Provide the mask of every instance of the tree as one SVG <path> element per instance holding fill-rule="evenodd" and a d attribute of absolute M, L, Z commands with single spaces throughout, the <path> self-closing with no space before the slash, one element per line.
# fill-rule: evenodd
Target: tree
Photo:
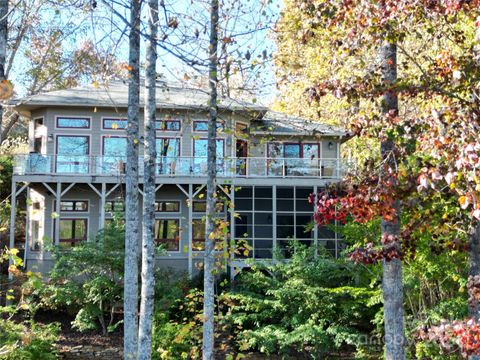
<path fill-rule="evenodd" d="M 124 356 L 125 360 L 136 359 L 138 348 L 138 262 L 139 229 L 138 172 L 139 146 L 139 127 L 138 123 L 139 101 L 139 80 L 140 36 L 140 22 L 141 0 L 132 0 L 130 10 L 129 60 L 129 69 L 130 73 L 128 89 L 128 103 L 127 148 L 126 173 L 125 222 L 125 267 L 124 278 Z"/>
<path fill-rule="evenodd" d="M 8 31 L 8 26 L 7 28 L 8 20 L 8 0 L 1 0 L 0 3 L 0 81 L 2 84 L 2 90 L 5 85 L 10 85 L 7 80 L 5 72 L 7 51 Z M 4 110 L 2 105 L 0 105 L 0 145 L 2 142 L 2 122 L 3 114 Z M 0 97 L 3 100 L 7 99 L 10 95 L 7 91 L 4 95 L 4 89 Z"/>
<path fill-rule="evenodd" d="M 214 301 L 215 263 L 215 226 L 216 204 L 216 143 L 217 121 L 218 104 L 217 103 L 217 90 L 218 36 L 219 10 L 219 4 L 218 0 L 211 0 L 210 7 L 210 32 L 209 55 L 209 85 L 210 97 L 208 109 L 209 109 L 207 168 L 207 188 L 206 211 L 206 231 L 204 263 L 204 305 L 203 344 L 202 351 L 204 360 L 214 360 L 214 317 L 215 305 Z"/>
<path fill-rule="evenodd" d="M 155 125 L 156 115 L 156 70 L 157 52 L 156 43 L 158 24 L 158 0 L 148 0 L 148 24 L 146 48 L 145 104 L 144 119 L 144 182 L 143 189 L 144 193 L 143 204 L 143 226 L 141 284 L 141 294 L 138 343 L 138 359 L 151 359 L 152 327 L 154 300 L 154 291 L 155 281 L 154 277 L 155 267 L 155 257 L 154 236 L 155 202 L 156 151 L 156 129 Z"/>

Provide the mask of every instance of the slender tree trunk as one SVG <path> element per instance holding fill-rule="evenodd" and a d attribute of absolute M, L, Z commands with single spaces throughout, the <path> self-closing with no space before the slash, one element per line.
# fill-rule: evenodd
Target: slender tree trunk
<path fill-rule="evenodd" d="M 131 26 L 129 38 L 129 66 L 130 74 L 128 92 L 128 113 L 127 140 L 126 180 L 125 219 L 125 259 L 124 282 L 124 360 L 132 360 L 137 358 L 138 328 L 138 270 L 139 240 L 139 208 L 138 193 L 139 127 L 138 123 L 139 101 L 139 68 L 140 46 L 140 0 L 132 0 L 130 19 Z"/>
<path fill-rule="evenodd" d="M 382 282 L 384 305 L 384 320 L 386 353 L 385 355 L 387 360 L 401 360 L 405 359 L 405 340 L 403 295 L 402 272 L 402 260 L 397 258 L 389 261 L 383 260 L 383 284 Z M 397 49 L 395 44 L 385 42 L 380 49 L 380 58 L 384 83 L 387 87 L 395 82 L 397 78 Z M 396 201 L 395 206 L 396 213 L 395 218 L 391 221 L 382 220 L 381 226 L 383 238 L 389 235 L 393 235 L 396 239 L 400 232 L 400 210 L 399 203 Z M 395 171 L 396 167 L 395 152 L 395 144 L 391 141 L 383 141 L 381 144 L 381 153 L 382 159 L 390 170 Z M 382 100 L 382 110 L 384 114 L 398 115 L 398 97 L 395 91 L 386 90 Z M 388 244 L 384 246 L 395 246 L 399 251 L 402 249 L 397 239 L 393 244 Z M 381 176 L 391 176 L 388 170 Z M 395 182 L 395 178 L 391 179 Z"/>
<path fill-rule="evenodd" d="M 152 324 L 154 301 L 154 292 L 155 280 L 154 276 L 155 264 L 154 241 L 155 195 L 156 142 L 155 137 L 156 102 L 156 66 L 157 54 L 156 41 L 158 26 L 158 0 L 148 0 L 148 23 L 146 47 L 145 105 L 144 122 L 144 176 L 143 227 L 141 285 L 141 293 L 139 327 L 138 360 L 151 360 Z"/>
<path fill-rule="evenodd" d="M 0 0 L 0 81 L 6 80 L 5 68 L 6 60 L 7 47 L 8 35 L 8 0 Z M 2 105 L 0 103 L 0 146 L 3 141 L 3 120 L 4 110 Z"/>
<path fill-rule="evenodd" d="M 476 277 L 480 277 L 480 222 L 475 220 L 475 225 L 474 230 L 470 236 L 469 243 L 469 282 L 477 282 L 473 279 Z M 480 306 L 479 302 L 474 300 L 470 295 L 469 298 L 469 317 L 475 319 L 477 322 L 480 321 Z M 476 55 L 477 67 L 480 67 L 480 27 L 477 27 L 476 34 L 476 42 L 474 50 Z M 480 356 L 476 355 L 473 355 L 468 358 L 471 360 L 480 360 Z M 477 18 L 477 24 L 480 20 L 480 15 Z"/>
<path fill-rule="evenodd" d="M 208 171 L 207 186 L 206 219 L 206 233 L 204 263 L 204 314 L 203 337 L 203 346 L 202 350 L 204 360 L 214 360 L 214 284 L 215 278 L 214 274 L 215 260 L 215 239 L 213 235 L 215 226 L 216 202 L 215 196 L 216 188 L 216 130 L 218 106 L 217 103 L 217 63 L 219 8 L 219 4 L 218 0 L 211 0 L 210 19 L 209 70 L 209 83 L 210 93 L 209 114 L 210 118 L 208 130 L 208 158 L 207 173 Z"/>

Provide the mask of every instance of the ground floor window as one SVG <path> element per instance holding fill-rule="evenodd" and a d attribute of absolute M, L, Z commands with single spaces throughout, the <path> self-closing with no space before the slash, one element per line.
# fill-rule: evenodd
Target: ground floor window
<path fill-rule="evenodd" d="M 35 251 L 36 251 L 40 250 L 41 246 L 40 239 L 40 222 L 37 220 L 32 220 L 31 227 L 31 249 Z"/>
<path fill-rule="evenodd" d="M 205 246 L 205 223 L 204 219 L 193 219 L 192 222 L 192 249 L 195 251 L 203 251 Z"/>
<path fill-rule="evenodd" d="M 59 229 L 60 227 L 59 243 L 62 248 L 70 248 L 75 246 L 79 241 L 83 241 L 87 240 L 88 219 L 60 219 Z"/>
<path fill-rule="evenodd" d="M 164 245 L 167 251 L 179 251 L 179 235 L 180 231 L 179 226 L 179 219 L 156 219 L 154 229 L 154 234 L 155 240 L 158 245 Z"/>

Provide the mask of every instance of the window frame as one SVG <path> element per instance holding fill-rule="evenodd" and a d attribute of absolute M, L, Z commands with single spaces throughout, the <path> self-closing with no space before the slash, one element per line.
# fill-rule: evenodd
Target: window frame
<path fill-rule="evenodd" d="M 199 140 L 206 140 L 207 142 L 207 153 L 208 151 L 208 138 L 201 137 L 203 138 L 192 138 L 192 157 L 195 158 L 207 158 L 207 156 L 202 157 L 198 156 L 195 155 L 195 142 Z M 221 158 L 222 160 L 226 158 L 226 146 L 225 141 L 226 139 L 222 137 L 223 138 L 216 138 L 216 142 L 221 141 L 223 145 L 222 147 L 223 149 L 223 157 Z M 218 150 L 218 145 L 217 147 L 217 152 Z"/>
<path fill-rule="evenodd" d="M 163 214 L 164 213 L 174 213 L 176 214 L 181 213 L 181 201 L 179 200 L 157 200 L 159 201 L 155 201 L 155 212 Z M 161 203 L 173 203 L 177 204 L 177 210 L 175 211 L 157 210 L 157 205 Z"/>
<path fill-rule="evenodd" d="M 115 209 L 115 203 L 123 203 L 123 210 L 118 212 L 124 213 L 125 211 L 125 201 L 123 200 L 105 200 L 105 202 L 104 211 L 109 214 L 112 214 L 118 211 L 116 210 Z M 109 210 L 106 209 L 107 203 L 112 203 L 112 208 L 113 209 Z"/>
<path fill-rule="evenodd" d="M 60 202 L 60 212 L 63 213 L 75 214 L 79 213 L 82 214 L 86 214 L 90 212 L 90 200 L 76 199 L 62 199 Z M 61 202 L 72 202 L 73 204 L 73 208 L 75 208 L 75 203 L 80 202 L 84 202 L 88 205 L 86 210 L 62 210 L 61 206 L 62 206 Z M 53 209 L 55 212 L 56 206 L 56 201 L 54 198 L 53 203 Z"/>
<path fill-rule="evenodd" d="M 208 126 L 209 120 L 199 119 L 192 121 L 192 132 L 195 133 L 207 133 L 208 131 Z M 224 132 L 225 128 L 225 121 L 220 119 L 217 119 L 217 133 L 222 132 Z M 206 123 L 207 127 L 207 130 L 197 130 L 196 131 L 195 126 L 198 123 Z"/>
<path fill-rule="evenodd" d="M 177 240 L 178 246 L 178 250 L 170 250 L 166 249 L 167 253 L 181 253 L 181 222 L 180 218 L 174 217 L 157 217 L 153 220 L 155 220 L 154 227 L 154 243 L 158 246 L 162 244 L 160 240 Z M 157 239 L 156 236 L 156 232 L 155 230 L 157 221 L 175 221 L 176 225 L 176 230 L 177 234 L 175 239 Z"/>
<path fill-rule="evenodd" d="M 63 243 L 67 242 L 76 243 L 83 241 L 88 241 L 89 229 L 89 218 L 83 217 L 68 217 L 64 218 L 60 217 L 56 218 L 54 222 L 52 222 L 53 226 L 53 236 L 55 245 L 60 245 L 63 241 Z M 55 221 L 72 221 L 72 226 L 73 234 L 75 233 L 74 228 L 75 230 L 75 225 L 74 225 L 76 221 L 84 221 L 85 223 L 85 238 L 79 239 L 66 239 L 62 241 L 61 242 L 60 235 L 60 230 L 59 233 L 59 237 L 57 240 L 55 237 L 55 225 L 56 225 Z M 61 249 L 64 250 L 68 250 L 68 248 L 66 249 Z M 59 224 L 59 230 L 60 228 L 60 222 Z"/>
<path fill-rule="evenodd" d="M 123 117 L 112 117 L 104 116 L 106 117 L 102 117 L 102 130 L 111 131 L 124 131 L 127 129 L 128 125 L 128 119 Z M 126 121 L 127 123 L 125 128 L 120 128 L 118 127 L 117 129 L 105 127 L 105 121 L 109 121 L 108 120 Z"/>
<path fill-rule="evenodd" d="M 55 129 L 68 130 L 80 130 L 78 129 L 85 130 L 91 130 L 92 122 L 92 117 L 90 116 L 82 116 L 62 115 L 55 115 Z M 86 127 L 77 127 L 59 126 L 59 119 L 69 119 L 73 120 L 78 119 L 87 120 L 88 122 L 88 126 Z"/>
<path fill-rule="evenodd" d="M 164 132 L 178 132 L 182 131 L 182 120 L 180 119 L 155 119 L 155 131 Z M 170 129 L 163 129 L 161 128 L 161 124 L 167 124 L 168 123 L 178 123 L 178 129 L 174 130 Z M 157 124 L 160 124 L 160 125 L 157 129 Z"/>

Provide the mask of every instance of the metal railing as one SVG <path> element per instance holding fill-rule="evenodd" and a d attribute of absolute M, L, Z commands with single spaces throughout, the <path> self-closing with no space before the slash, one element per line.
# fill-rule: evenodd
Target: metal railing
<path fill-rule="evenodd" d="M 267 177 L 282 178 L 302 178 L 306 177 L 319 178 L 330 178 L 337 179 L 341 177 L 343 172 L 343 167 L 340 159 L 325 158 L 319 159 L 287 158 L 261 158 L 250 157 L 246 158 L 217 158 L 217 176 L 229 178 L 263 178 Z M 125 174 L 126 166 L 126 157 L 108 156 L 81 156 L 59 155 L 43 155 L 35 153 L 25 155 L 16 155 L 14 162 L 14 175 L 70 175 L 111 176 L 120 176 Z M 156 163 L 156 176 L 207 177 L 207 157 L 158 157 Z M 144 164 L 143 157 L 139 159 L 139 173 L 143 174 Z"/>

